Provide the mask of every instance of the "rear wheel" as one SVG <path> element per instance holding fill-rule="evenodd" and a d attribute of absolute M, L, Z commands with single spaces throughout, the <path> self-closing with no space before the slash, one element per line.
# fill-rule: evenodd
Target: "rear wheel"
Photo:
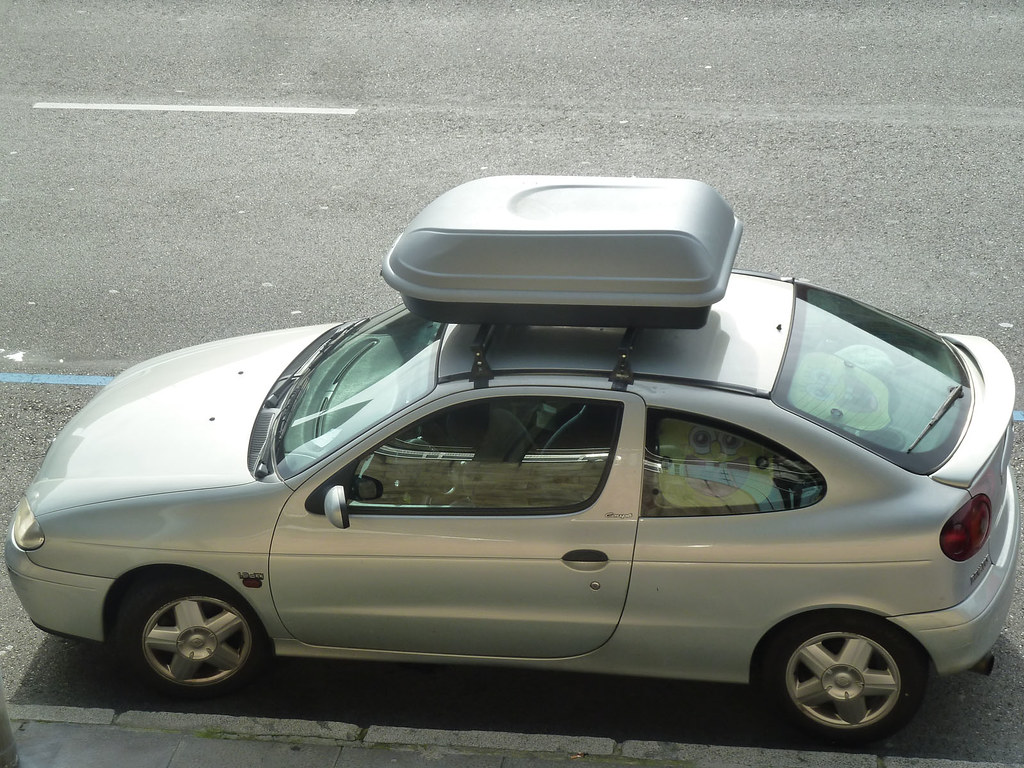
<path fill-rule="evenodd" d="M 915 714 L 923 698 L 928 672 L 927 659 L 919 647 L 898 628 L 876 617 L 861 614 L 827 613 L 796 621 L 772 638 L 766 650 L 761 675 L 761 682 L 767 694 L 788 718 L 799 727 L 832 741 L 848 743 L 866 742 L 884 738 L 905 725 Z"/>
<path fill-rule="evenodd" d="M 269 656 L 269 642 L 254 612 L 237 594 L 215 580 L 201 577 L 188 577 L 140 585 L 127 596 L 115 632 L 116 643 L 125 660 L 145 683 L 164 693 L 181 697 L 199 698 L 222 694 L 248 683 L 259 671 Z"/>

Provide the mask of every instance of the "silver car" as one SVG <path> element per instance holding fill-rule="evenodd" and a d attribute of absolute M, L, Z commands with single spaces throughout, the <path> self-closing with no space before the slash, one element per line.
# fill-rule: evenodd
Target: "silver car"
<path fill-rule="evenodd" d="M 452 198 L 403 234 L 384 267 L 389 283 L 427 272 L 416 254 L 453 267 L 438 279 L 471 297 L 402 287 L 408 305 L 357 323 L 280 331 L 207 344 L 160 357 L 123 372 L 70 422 L 53 444 L 14 518 L 5 553 L 11 580 L 32 621 L 49 632 L 112 642 L 143 678 L 170 695 L 208 696 L 251 683 L 271 655 L 507 665 L 760 685 L 770 703 L 797 724 L 829 740 L 855 742 L 881 738 L 907 723 L 921 702 L 929 674 L 988 669 L 1014 594 L 1020 522 L 1011 455 L 1014 381 L 1005 357 L 984 338 L 937 335 L 844 296 L 798 281 L 731 270 L 740 227 L 704 187 L 656 187 L 699 216 L 671 225 L 719 256 L 692 301 L 620 326 L 587 325 L 594 294 L 567 303 L 565 279 L 547 305 L 542 282 L 526 302 L 509 295 L 474 302 L 453 253 L 503 236 L 575 252 L 567 233 L 600 229 L 579 254 L 610 240 L 633 247 L 631 274 L 643 274 L 644 234 L 666 231 L 659 222 L 615 220 L 589 182 L 575 182 L 589 192 L 565 205 L 601 208 L 601 223 L 537 229 L 537 216 L 501 235 L 457 216 L 444 235 L 471 233 L 452 248 L 431 251 L 434 217 L 452 217 Z M 633 180 L 612 186 L 613 203 L 639 188 Z M 530 178 L 526 189 L 557 188 L 548 178 Z"/>

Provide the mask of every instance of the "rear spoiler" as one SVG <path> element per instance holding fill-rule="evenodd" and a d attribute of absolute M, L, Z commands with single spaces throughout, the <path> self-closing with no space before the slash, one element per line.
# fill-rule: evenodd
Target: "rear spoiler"
<path fill-rule="evenodd" d="M 1012 370 L 1006 358 L 993 343 L 981 337 L 958 335 L 942 335 L 949 341 L 964 360 L 970 376 L 973 396 L 973 411 L 960 443 L 945 464 L 932 474 L 933 479 L 941 483 L 960 488 L 969 488 L 975 480 L 980 466 L 986 463 L 982 460 L 1007 443 L 1008 428 L 1012 421 L 1015 398 L 1015 385 Z"/>

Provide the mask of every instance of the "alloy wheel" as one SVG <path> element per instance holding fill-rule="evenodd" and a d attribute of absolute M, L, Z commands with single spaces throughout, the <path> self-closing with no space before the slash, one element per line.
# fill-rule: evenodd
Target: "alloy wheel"
<path fill-rule="evenodd" d="M 787 690 L 794 704 L 810 719 L 832 727 L 864 726 L 885 718 L 898 703 L 901 689 L 900 669 L 891 654 L 877 642 L 858 634 L 846 632 L 832 632 L 816 636 L 806 641 L 793 652 L 786 670 Z"/>
<path fill-rule="evenodd" d="M 153 613 L 142 632 L 143 655 L 152 669 L 165 678 L 180 685 L 197 686 L 216 684 L 231 676 L 244 666 L 252 646 L 252 632 L 244 616 L 227 603 L 215 598 L 191 596 L 174 600 L 162 606 Z"/>

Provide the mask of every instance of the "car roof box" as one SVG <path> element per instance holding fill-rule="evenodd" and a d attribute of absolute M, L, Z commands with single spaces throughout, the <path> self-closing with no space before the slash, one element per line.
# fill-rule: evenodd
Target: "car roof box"
<path fill-rule="evenodd" d="M 414 313 L 442 322 L 585 326 L 697 328 L 705 324 L 711 305 L 723 298 L 743 228 L 729 205 L 712 187 L 694 180 L 535 176 L 506 176 L 477 179 L 442 194 L 413 219 L 384 260 L 382 274 Z"/>

